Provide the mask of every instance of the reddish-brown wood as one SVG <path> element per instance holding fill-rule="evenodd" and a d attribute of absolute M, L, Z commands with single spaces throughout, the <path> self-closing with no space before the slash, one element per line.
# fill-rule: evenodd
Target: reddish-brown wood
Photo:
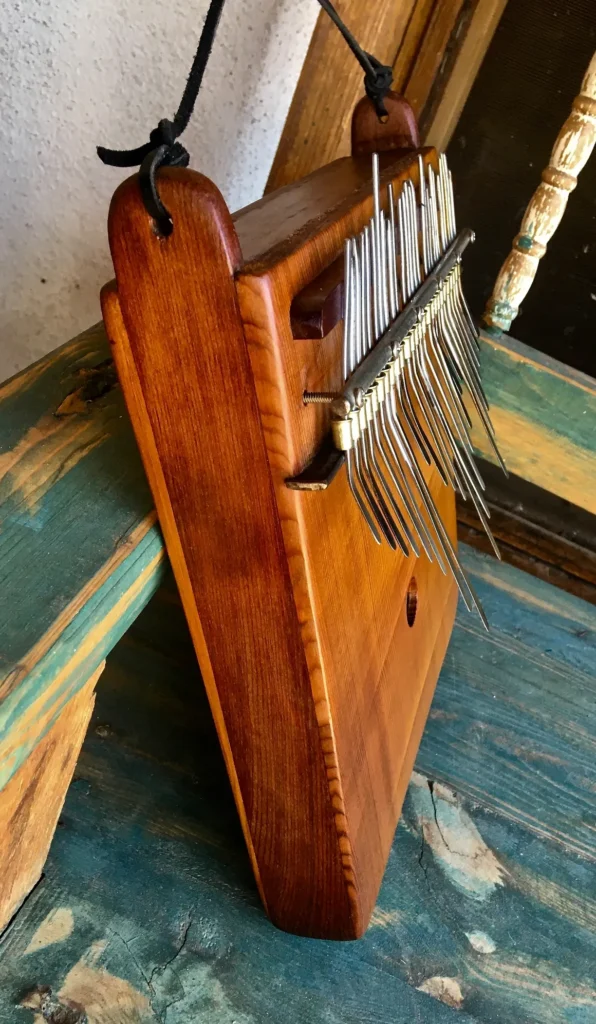
<path fill-rule="evenodd" d="M 159 189 L 175 223 L 169 239 L 158 239 L 141 202 L 136 177 L 122 184 L 113 199 L 109 227 L 117 284 L 103 290 L 104 317 L 212 706 L 261 895 L 272 920 L 281 927 L 307 935 L 352 939 L 363 933 L 373 909 L 410 772 L 455 613 L 456 595 L 454 583 L 425 559 L 407 558 L 375 545 L 349 494 L 344 469 L 324 492 L 288 490 L 284 481 L 307 465 L 328 427 L 328 410 L 302 404 L 303 390 L 332 390 L 339 385 L 340 323 L 325 338 L 294 340 L 290 312 L 296 297 L 341 256 L 345 237 L 360 230 L 372 212 L 370 161 L 347 158 L 271 195 L 231 219 L 216 188 L 202 176 L 179 168 L 160 173 Z M 430 469 L 427 478 L 450 532 L 455 538 L 455 498 Z M 384 181 L 417 176 L 417 157 L 403 158 L 381 172 Z M 418 609 L 412 626 L 406 618 L 406 596 L 415 576 Z"/>
<path fill-rule="evenodd" d="M 344 260 L 342 255 L 311 282 L 293 299 L 290 310 L 290 315 L 293 337 L 297 339 L 322 338 L 328 334 L 343 316 L 344 291 L 343 287 L 344 273 Z"/>
<path fill-rule="evenodd" d="M 418 128 L 414 112 L 405 98 L 391 91 L 384 99 L 384 103 L 388 117 L 379 120 L 374 104 L 366 95 L 359 101 L 354 111 L 352 121 L 352 154 L 357 155 L 371 154 L 375 152 L 392 152 L 397 153 L 417 148 L 420 144 Z"/>

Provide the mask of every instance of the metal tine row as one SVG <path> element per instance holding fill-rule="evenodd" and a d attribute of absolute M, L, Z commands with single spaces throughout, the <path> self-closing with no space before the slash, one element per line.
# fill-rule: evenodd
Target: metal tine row
<path fill-rule="evenodd" d="M 419 463 L 434 464 L 444 484 L 459 490 L 464 498 L 471 498 L 497 555 L 498 549 L 487 524 L 490 514 L 483 497 L 484 485 L 473 458 L 469 431 L 472 423 L 462 397 L 465 386 L 501 463 L 480 379 L 477 334 L 463 295 L 459 262 L 442 284 L 417 323 L 350 418 L 351 442 L 346 452 L 348 483 L 375 541 L 417 556 L 421 550 L 445 572 L 452 572 L 468 610 L 475 608 L 488 629 L 486 617 L 452 544 Z M 440 157 L 438 174 L 420 158 L 418 194 L 412 181 L 406 179 L 396 200 L 391 184 L 387 190 L 387 213 L 381 199 L 378 156 L 373 157 L 373 218 L 360 235 L 345 242 L 345 315 L 343 374 L 346 381 L 421 285 L 456 236 L 452 180 L 445 157 Z"/>

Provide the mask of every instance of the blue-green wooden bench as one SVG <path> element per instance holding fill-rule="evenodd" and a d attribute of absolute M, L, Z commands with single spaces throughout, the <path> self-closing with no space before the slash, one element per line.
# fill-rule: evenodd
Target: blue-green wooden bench
<path fill-rule="evenodd" d="M 470 548 L 462 553 L 492 622 L 490 637 L 470 616 L 459 615 L 371 928 L 363 940 L 347 945 L 297 939 L 274 930 L 260 908 L 183 617 L 102 328 L 95 327 L 4 385 L 0 392 L 1 643 L 0 648 L 0 925 L 0 1020 L 90 1024 L 320 1022 L 464 1021 L 596 1023 L 596 700 L 596 608 Z M 596 383 L 509 339 L 483 339 L 484 375 L 501 446 L 511 471 L 595 512 Z M 79 758 L 93 706 L 98 677 L 96 714 Z"/>

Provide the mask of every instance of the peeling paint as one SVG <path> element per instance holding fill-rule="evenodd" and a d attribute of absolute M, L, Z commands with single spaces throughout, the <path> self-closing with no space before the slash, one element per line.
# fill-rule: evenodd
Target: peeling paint
<path fill-rule="evenodd" d="M 111 974 L 97 964 L 107 945 L 106 941 L 102 940 L 94 943 L 68 973 L 58 994 L 58 1002 L 66 1011 L 72 1007 L 82 1008 L 88 1024 L 155 1024 L 155 1017 L 149 999 L 126 981 Z M 40 1001 L 32 993 L 20 1005 L 30 1009 L 39 1009 Z M 42 1012 L 36 1012 L 33 1024 L 43 1024 L 47 1019 Z"/>
<path fill-rule="evenodd" d="M 389 928 L 399 922 L 401 918 L 399 911 L 391 911 L 385 910 L 378 906 L 376 906 L 373 911 L 370 921 L 370 926 L 373 927 Z"/>
<path fill-rule="evenodd" d="M 417 986 L 418 990 L 427 994 L 451 1007 L 460 1008 L 463 1004 L 463 996 L 460 985 L 456 978 L 439 976 L 435 976 L 425 980 L 421 985 Z"/>
<path fill-rule="evenodd" d="M 421 832 L 438 865 L 455 887 L 471 898 L 482 901 L 490 897 L 497 887 L 503 885 L 506 872 L 492 851 L 484 841 L 472 819 L 462 807 L 456 794 L 444 785 L 429 783 L 426 777 L 413 773 L 410 789 L 410 793 Z"/>
<path fill-rule="evenodd" d="M 465 933 L 472 947 L 478 952 L 485 954 L 492 954 L 496 949 L 496 945 L 493 939 L 484 932 L 480 931 Z"/>
<path fill-rule="evenodd" d="M 71 908 L 57 908 L 50 911 L 33 935 L 23 955 L 28 955 L 53 944 L 65 941 L 72 933 L 74 925 L 74 916 Z"/>

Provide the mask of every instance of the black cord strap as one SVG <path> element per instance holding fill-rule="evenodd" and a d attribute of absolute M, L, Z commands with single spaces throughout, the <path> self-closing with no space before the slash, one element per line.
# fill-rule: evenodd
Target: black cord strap
<path fill-rule="evenodd" d="M 390 89 L 393 81 L 392 67 L 384 65 L 376 58 L 362 49 L 355 38 L 341 19 L 330 0 L 318 0 L 320 5 L 337 27 L 360 64 L 365 73 L 364 82 L 366 93 L 373 103 L 379 119 L 388 115 L 383 101 Z"/>
<path fill-rule="evenodd" d="M 165 119 L 160 121 L 158 127 L 150 133 L 149 142 L 133 150 L 120 151 L 97 147 L 98 156 L 106 164 L 119 167 L 140 166 L 139 177 L 142 196 L 147 211 L 154 220 L 159 233 L 167 237 L 173 229 L 171 216 L 161 201 L 156 185 L 156 173 L 160 166 L 188 166 L 189 154 L 177 140 L 189 123 L 212 47 L 225 0 L 211 0 L 195 56 L 178 109 L 172 121 Z"/>
<path fill-rule="evenodd" d="M 179 106 L 173 120 L 163 119 L 150 134 L 148 143 L 131 150 L 119 151 L 97 146 L 97 154 L 105 164 L 117 167 L 128 167 L 139 166 L 139 183 L 145 208 L 154 221 L 159 235 L 168 236 L 173 230 L 172 218 L 160 198 L 156 184 L 156 173 L 161 166 L 187 166 L 189 162 L 189 153 L 177 139 L 186 128 L 192 114 L 212 47 L 225 0 L 211 0 L 197 49 Z M 388 116 L 383 101 L 392 84 L 392 69 L 382 64 L 372 55 L 363 50 L 341 19 L 330 0 L 317 0 L 336 25 L 365 72 L 364 84 L 366 92 L 373 103 L 379 117 Z"/>

